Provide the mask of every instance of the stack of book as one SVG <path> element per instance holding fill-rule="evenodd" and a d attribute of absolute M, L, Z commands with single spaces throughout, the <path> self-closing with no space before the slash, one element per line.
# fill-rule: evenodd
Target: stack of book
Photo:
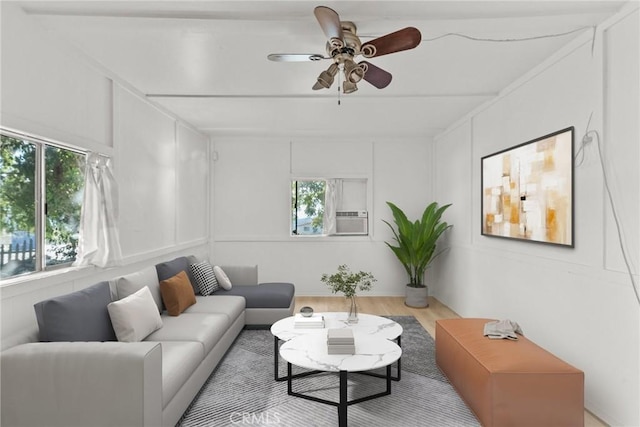
<path fill-rule="evenodd" d="M 327 344 L 328 354 L 355 354 L 355 345 L 354 341 L 353 330 L 349 328 L 343 328 L 339 329 L 328 329 L 327 334 Z"/>
<path fill-rule="evenodd" d="M 310 316 L 306 317 L 299 313 L 296 313 L 294 320 L 294 328 L 316 328 L 320 329 L 324 328 L 325 324 L 323 315 L 319 314 L 315 314 L 315 313 Z"/>

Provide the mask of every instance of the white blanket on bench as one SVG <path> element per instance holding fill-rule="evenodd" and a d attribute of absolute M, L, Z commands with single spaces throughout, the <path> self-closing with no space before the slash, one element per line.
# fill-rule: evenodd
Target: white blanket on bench
<path fill-rule="evenodd" d="M 508 320 L 503 320 L 487 322 L 484 326 L 484 336 L 487 336 L 491 339 L 504 339 L 517 340 L 518 338 L 517 334 L 523 335 L 522 331 L 518 323 L 512 321 L 507 319 Z"/>

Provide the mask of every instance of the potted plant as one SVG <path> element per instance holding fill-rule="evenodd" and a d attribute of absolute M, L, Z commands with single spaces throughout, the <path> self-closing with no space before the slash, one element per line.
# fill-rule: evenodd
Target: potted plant
<path fill-rule="evenodd" d="M 436 252 L 436 243 L 441 234 L 452 226 L 441 220 L 441 216 L 450 204 L 439 207 L 436 201 L 426 207 L 421 218 L 413 222 L 409 220 L 403 211 L 391 202 L 387 202 L 393 214 L 395 227 L 387 221 L 383 220 L 392 230 L 396 245 L 386 242 L 402 264 L 408 274 L 409 282 L 406 286 L 406 295 L 405 304 L 411 307 L 428 307 L 428 290 L 424 282 L 425 271 L 433 260 L 440 252 Z"/>
<path fill-rule="evenodd" d="M 337 272 L 333 274 L 322 274 L 321 281 L 327 285 L 331 289 L 332 293 L 342 292 L 346 298 L 350 298 L 350 308 L 347 323 L 358 323 L 357 306 L 355 298 L 357 290 L 366 291 L 370 290 L 372 285 L 376 280 L 374 276 L 369 272 L 360 271 L 356 273 L 351 272 L 348 266 L 343 264 L 338 266 Z"/>

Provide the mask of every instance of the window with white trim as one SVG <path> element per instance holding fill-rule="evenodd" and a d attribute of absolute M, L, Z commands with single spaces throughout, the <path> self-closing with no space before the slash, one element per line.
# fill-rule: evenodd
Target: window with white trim
<path fill-rule="evenodd" d="M 306 179 L 300 178 L 291 181 L 291 236 L 298 236 L 368 235 L 367 191 L 367 178 L 340 178 Z"/>
<path fill-rule="evenodd" d="M 19 275 L 70 265 L 76 259 L 76 252 L 84 183 L 83 163 L 85 157 L 83 153 L 32 137 L 1 130 L 0 137 L 0 278 L 5 279 Z"/>

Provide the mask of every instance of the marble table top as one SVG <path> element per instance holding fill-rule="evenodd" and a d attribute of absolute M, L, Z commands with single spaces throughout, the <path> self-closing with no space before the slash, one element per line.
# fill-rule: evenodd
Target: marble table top
<path fill-rule="evenodd" d="M 353 328 L 360 336 L 367 335 L 379 337 L 389 340 L 395 339 L 401 335 L 403 331 L 402 326 L 390 319 L 379 316 L 368 314 L 358 314 L 359 321 L 355 324 L 347 324 L 348 313 L 344 312 L 326 312 L 317 314 L 323 315 L 325 320 L 325 329 L 303 328 L 294 328 L 294 316 L 289 317 L 279 320 L 271 326 L 271 333 L 281 340 L 286 341 L 296 337 L 312 334 L 326 334 L 326 329 Z"/>
<path fill-rule="evenodd" d="M 308 334 L 291 338 L 280 347 L 280 354 L 283 359 L 290 363 L 307 369 L 331 372 L 345 371 L 349 372 L 366 371 L 390 365 L 401 357 L 402 351 L 397 344 L 383 337 L 361 332 L 354 328 L 355 354 L 351 355 L 339 354 L 328 354 L 326 339 L 327 329 L 320 329 L 318 333 Z"/>

